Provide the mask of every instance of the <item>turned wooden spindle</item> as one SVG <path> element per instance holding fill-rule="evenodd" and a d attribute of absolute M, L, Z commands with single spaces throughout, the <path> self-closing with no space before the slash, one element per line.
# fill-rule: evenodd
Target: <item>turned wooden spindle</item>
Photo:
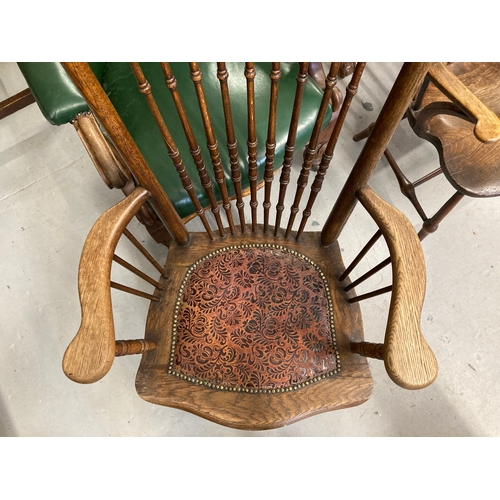
<path fill-rule="evenodd" d="M 163 290 L 165 288 L 161 284 L 150 277 L 137 268 L 115 254 L 113 256 L 113 260 L 123 267 L 154 286 L 159 290 Z"/>
<path fill-rule="evenodd" d="M 164 142 L 167 148 L 168 154 L 172 161 L 176 169 L 182 184 L 189 196 L 195 208 L 196 213 L 201 220 L 210 239 L 214 239 L 212 231 L 206 218 L 204 210 L 199 201 L 196 194 L 193 183 L 188 173 L 178 150 L 158 108 L 151 91 L 151 86 L 145 77 L 139 63 L 130 63 L 132 70 L 137 81 L 138 87 L 140 91 L 144 96 L 162 136 Z"/>
<path fill-rule="evenodd" d="M 298 74 L 296 78 L 297 83 L 292 114 L 287 140 L 285 147 L 285 153 L 279 183 L 280 183 L 279 198 L 276 207 L 276 218 L 274 235 L 277 236 L 280 227 L 282 215 L 284 210 L 284 201 L 290 178 L 290 174 L 294 151 L 300 111 L 301 107 L 304 88 L 308 78 L 308 63 L 301 62 L 299 68 Z"/>
<path fill-rule="evenodd" d="M 296 239 L 298 240 L 304 231 L 307 221 L 311 215 L 313 206 L 318 194 L 321 190 L 323 182 L 332 159 L 337 142 L 348 111 L 353 98 L 357 92 L 359 83 L 366 64 L 367 63 L 358 63 L 355 70 L 352 78 L 346 90 L 346 96 L 327 145 L 322 157 L 317 174 L 311 187 L 311 190 L 307 205 L 303 212 L 301 223 L 297 232 Z"/>
<path fill-rule="evenodd" d="M 271 80 L 271 90 L 267 140 L 266 143 L 266 160 L 264 177 L 265 185 L 265 196 L 263 205 L 264 211 L 264 222 L 263 233 L 267 234 L 269 223 L 269 215 L 271 204 L 271 188 L 274 177 L 274 154 L 276 146 L 276 126 L 277 116 L 278 88 L 279 80 L 281 75 L 279 62 L 273 62 L 270 76 Z"/>
<path fill-rule="evenodd" d="M 434 233 L 438 229 L 439 225 L 442 221 L 453 209 L 460 201 L 465 195 L 456 191 L 451 197 L 438 211 L 434 216 L 429 219 L 425 220 L 421 229 L 418 234 L 421 241 L 430 234 Z"/>
<path fill-rule="evenodd" d="M 410 201 L 421 218 L 424 221 L 428 219 L 428 218 L 419 201 L 417 198 L 414 184 L 408 180 L 408 179 L 401 170 L 395 160 L 393 156 L 387 148 L 384 153 L 384 154 L 396 177 L 400 188 L 401 193 Z"/>
<path fill-rule="evenodd" d="M 217 202 L 213 189 L 211 180 L 209 176 L 201 153 L 201 149 L 196 140 L 178 90 L 177 81 L 172 71 L 170 64 L 166 62 L 160 63 L 165 78 L 166 86 L 170 91 L 179 117 L 189 146 L 191 155 L 198 171 L 200 180 L 210 202 L 211 209 L 217 224 L 221 238 L 224 236 L 224 232 L 223 225 L 220 214 L 220 208 Z"/>
<path fill-rule="evenodd" d="M 392 285 L 387 286 L 374 291 L 361 295 L 352 298 L 347 301 L 350 303 L 354 303 L 374 297 L 383 294 L 388 293 L 392 291 Z"/>
<path fill-rule="evenodd" d="M 138 340 L 119 340 L 115 341 L 115 357 L 130 355 L 140 354 L 151 351 L 156 349 L 156 344 L 153 342 L 140 339 Z"/>
<path fill-rule="evenodd" d="M 324 92 L 321 104 L 311 136 L 310 140 L 305 149 L 302 167 L 297 183 L 297 187 L 293 204 L 291 208 L 287 227 L 285 237 L 288 238 L 291 232 L 296 215 L 299 210 L 299 205 L 304 191 L 307 186 L 309 175 L 318 144 L 318 140 L 324 119 L 329 106 L 332 92 L 336 84 L 337 80 L 336 76 L 338 72 L 339 63 L 332 63 L 330 69 L 329 73 L 326 79 Z"/>
<path fill-rule="evenodd" d="M 130 294 L 144 298 L 155 302 L 159 302 L 159 298 L 147 293 L 141 291 L 121 284 L 111 281 L 110 282 L 110 287 Z"/>
<path fill-rule="evenodd" d="M 228 80 L 229 76 L 225 62 L 217 62 L 218 69 L 217 74 L 220 83 L 225 121 L 227 140 L 227 146 L 229 155 L 231 170 L 231 174 L 236 196 L 236 205 L 240 221 L 241 234 L 245 234 L 245 223 L 244 206 L 241 183 L 242 179 L 241 171 L 239 166 L 237 142 L 234 129 L 228 85 Z"/>
<path fill-rule="evenodd" d="M 245 75 L 247 83 L 247 103 L 248 137 L 247 143 L 248 149 L 248 176 L 250 184 L 250 193 L 251 197 L 250 202 L 252 221 L 252 232 L 255 232 L 257 227 L 257 181 L 258 177 L 257 166 L 257 139 L 256 128 L 255 105 L 255 93 L 254 82 L 256 74 L 255 68 L 253 62 L 245 62 Z"/>
<path fill-rule="evenodd" d="M 222 204 L 226 214 L 231 234 L 234 234 L 234 224 L 231 209 L 231 205 L 228 194 L 225 177 L 221 161 L 218 147 L 208 109 L 203 86 L 203 76 L 201 71 L 197 62 L 190 62 L 190 77 L 194 84 L 206 136 L 207 144 L 213 167 L 215 178 L 219 188 L 222 198 Z"/>
<path fill-rule="evenodd" d="M 382 232 L 378 229 L 377 231 L 368 242 L 362 249 L 340 277 L 339 281 L 345 280 L 354 269 L 368 252 L 373 246 L 380 238 L 382 236 Z"/>
<path fill-rule="evenodd" d="M 161 274 L 165 278 L 167 278 L 167 274 L 163 267 L 159 264 L 136 238 L 132 234 L 126 227 L 123 231 L 123 233 L 126 237 L 146 258 Z"/>
<path fill-rule="evenodd" d="M 383 360 L 384 358 L 384 344 L 379 343 L 359 342 L 351 343 L 351 352 L 356 353 L 362 356 L 376 359 Z"/>

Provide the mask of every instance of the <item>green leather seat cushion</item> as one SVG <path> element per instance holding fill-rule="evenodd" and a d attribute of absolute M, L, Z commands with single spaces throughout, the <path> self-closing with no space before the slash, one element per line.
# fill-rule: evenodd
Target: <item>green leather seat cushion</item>
<path fill-rule="evenodd" d="M 158 180 L 174 204 L 181 217 L 186 217 L 194 213 L 194 207 L 183 187 L 160 133 L 143 95 L 139 92 L 135 78 L 128 63 L 109 63 L 103 75 L 102 85 Z M 202 186 L 170 92 L 166 86 L 161 66 L 156 63 L 141 63 L 141 67 L 152 88 L 153 95 L 193 182 L 202 207 L 209 207 L 209 200 Z M 243 63 L 227 63 L 229 77 L 228 81 L 233 119 L 238 147 L 243 189 L 249 188 L 247 161 L 247 91 Z M 226 145 L 227 140 L 221 94 L 216 63 L 200 63 L 203 79 L 203 85 L 226 179 L 229 196 L 234 195 L 229 158 Z M 172 63 L 171 67 L 177 80 L 179 92 L 204 159 L 217 199 L 222 200 L 214 175 L 194 85 L 190 78 L 189 66 L 184 63 Z M 278 113 L 274 169 L 281 167 L 289 128 L 295 94 L 298 63 L 282 63 L 281 68 L 282 75 L 279 84 Z M 265 146 L 267 137 L 270 91 L 270 77 L 271 63 L 256 63 L 255 94 L 257 138 L 258 142 L 258 183 L 263 179 L 265 163 Z M 323 93 L 314 82 L 308 82 L 305 89 L 296 142 L 296 153 L 309 141 Z M 331 116 L 330 109 L 323 125 L 327 124 Z"/>

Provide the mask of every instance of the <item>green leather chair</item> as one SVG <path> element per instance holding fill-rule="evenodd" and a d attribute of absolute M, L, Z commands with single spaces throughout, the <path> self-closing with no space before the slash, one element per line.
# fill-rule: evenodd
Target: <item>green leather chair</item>
<path fill-rule="evenodd" d="M 195 214 L 195 208 L 183 188 L 146 101 L 139 90 L 129 63 L 101 63 L 89 63 L 92 69 L 164 190 L 172 201 L 179 215 L 186 221 Z M 89 107 L 60 63 L 19 63 L 20 68 L 44 116 L 54 125 L 73 123 L 78 130 L 78 117 L 89 116 Z M 193 182 L 202 207 L 209 208 L 210 202 L 203 189 L 178 115 L 159 64 L 153 63 L 141 63 L 141 67 L 152 88 L 155 99 Z M 243 190 L 248 189 L 246 81 L 244 74 L 244 63 L 227 63 L 229 78 L 228 82 L 236 137 L 238 145 Z M 218 143 L 229 195 L 234 196 L 229 157 L 226 146 L 227 139 L 216 63 L 200 63 L 203 79 L 203 85 L 216 138 Z M 282 63 L 278 106 L 275 159 L 275 169 L 281 167 L 284 154 L 296 87 L 298 63 Z M 269 108 L 271 63 L 255 63 L 256 72 L 255 85 L 255 94 L 258 148 L 257 153 L 258 183 L 262 184 L 265 164 L 266 131 Z M 181 63 L 171 63 L 177 82 L 180 95 L 194 133 L 200 146 L 206 143 L 202 119 L 188 65 Z M 305 86 L 295 150 L 299 151 L 309 140 L 323 92 L 313 79 L 309 79 Z M 106 165 L 92 152 L 95 148 L 90 143 L 95 139 L 81 136 L 98 170 L 110 187 L 124 187 L 125 181 L 131 177 L 127 172 L 121 185 L 109 179 Z M 209 151 L 202 147 L 202 154 L 219 202 L 220 194 L 213 176 Z M 329 109 L 322 127 L 331 130 L 340 102 L 335 110 Z M 112 152 L 116 157 L 116 151 L 111 144 Z M 124 192 L 129 195 L 131 186 Z"/>

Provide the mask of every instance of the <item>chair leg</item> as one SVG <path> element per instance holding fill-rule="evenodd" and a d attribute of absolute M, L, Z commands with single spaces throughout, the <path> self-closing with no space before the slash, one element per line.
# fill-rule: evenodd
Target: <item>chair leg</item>
<path fill-rule="evenodd" d="M 457 191 L 438 211 L 434 216 L 429 219 L 425 220 L 421 230 L 419 231 L 418 236 L 421 241 L 430 234 L 435 232 L 438 229 L 439 225 L 442 221 L 453 209 L 464 196 L 463 194 Z"/>
<path fill-rule="evenodd" d="M 408 180 L 408 179 L 401 170 L 399 166 L 392 155 L 387 148 L 384 153 L 384 154 L 395 175 L 397 179 L 402 193 L 412 204 L 420 216 L 424 221 L 428 219 L 420 203 L 417 198 L 414 187 L 414 184 Z"/>

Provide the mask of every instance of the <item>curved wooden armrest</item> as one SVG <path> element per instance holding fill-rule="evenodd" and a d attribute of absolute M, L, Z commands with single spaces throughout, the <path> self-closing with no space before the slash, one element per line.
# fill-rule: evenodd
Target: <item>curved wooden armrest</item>
<path fill-rule="evenodd" d="M 485 142 L 491 142 L 500 139 L 500 120 L 494 112 L 482 103 L 480 99 L 463 84 L 457 76 L 447 69 L 445 64 L 441 63 L 434 63 L 429 70 L 429 77 L 438 88 L 450 99 L 455 102 L 470 116 L 477 121 L 474 129 L 474 133 L 478 140 Z"/>
<path fill-rule="evenodd" d="M 388 375 L 397 385 L 409 389 L 419 389 L 429 385 L 437 378 L 438 368 L 436 358 L 423 337 L 420 326 L 420 317 L 425 294 L 426 277 L 424 256 L 418 236 L 408 219 L 399 211 L 378 197 L 367 185 L 357 191 L 357 197 L 378 225 L 387 243 L 391 256 L 393 280 L 391 300 L 384 344 L 384 362 Z"/>
<path fill-rule="evenodd" d="M 63 370 L 70 379 L 80 383 L 90 383 L 98 381 L 109 371 L 115 356 L 115 339 L 110 287 L 112 258 L 121 234 L 135 214 L 150 196 L 149 192 L 139 186 L 126 198 L 105 212 L 94 224 L 85 242 L 80 260 L 78 281 L 82 315 L 81 325 L 75 337 L 66 350 L 63 360 Z"/>

